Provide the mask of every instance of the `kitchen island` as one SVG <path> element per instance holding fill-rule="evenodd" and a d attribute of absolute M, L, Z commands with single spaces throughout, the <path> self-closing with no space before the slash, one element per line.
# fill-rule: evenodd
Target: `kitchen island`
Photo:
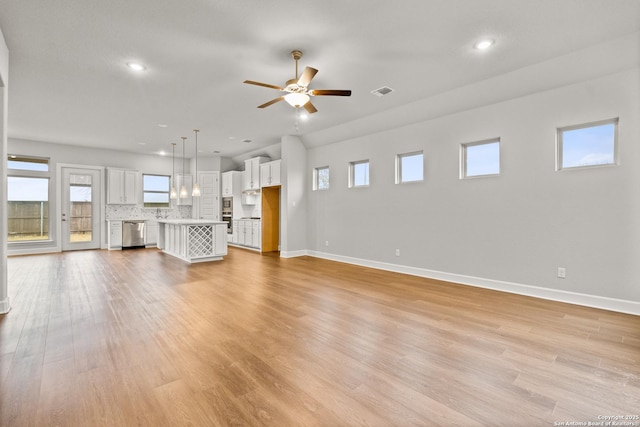
<path fill-rule="evenodd" d="M 158 219 L 158 236 L 157 247 L 167 254 L 174 256 L 190 263 L 220 260 L 227 254 L 227 226 L 226 222 L 194 219 Z"/>

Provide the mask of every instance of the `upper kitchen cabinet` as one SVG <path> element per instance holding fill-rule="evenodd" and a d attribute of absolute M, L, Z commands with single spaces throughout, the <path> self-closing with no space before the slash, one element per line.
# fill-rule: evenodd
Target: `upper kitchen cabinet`
<path fill-rule="evenodd" d="M 107 168 L 107 204 L 138 204 L 138 171 L 121 169 Z"/>
<path fill-rule="evenodd" d="M 260 189 L 260 165 L 271 160 L 266 157 L 256 157 L 249 159 L 245 160 L 245 168 L 243 178 L 243 190 L 256 190 Z"/>
<path fill-rule="evenodd" d="M 276 186 L 281 185 L 281 160 L 274 160 L 260 165 L 260 179 L 261 187 L 265 187 Z"/>
<path fill-rule="evenodd" d="M 222 197 L 234 197 L 234 192 L 238 194 L 243 190 L 242 185 L 244 172 L 240 171 L 229 171 L 221 174 L 222 188 L 221 187 Z"/>

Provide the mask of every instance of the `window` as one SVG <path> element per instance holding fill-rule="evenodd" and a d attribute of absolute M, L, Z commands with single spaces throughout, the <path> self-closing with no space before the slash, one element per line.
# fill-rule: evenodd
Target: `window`
<path fill-rule="evenodd" d="M 31 171 L 49 172 L 49 158 L 44 158 L 30 157 L 14 155 L 8 155 L 8 163 L 7 165 L 8 169 Z"/>
<path fill-rule="evenodd" d="M 484 141 L 471 143 L 461 145 L 461 178 L 498 175 L 500 174 L 500 140 L 498 139 Z"/>
<path fill-rule="evenodd" d="M 422 181 L 424 178 L 424 166 L 423 151 L 407 153 L 397 155 L 396 162 L 396 183 L 402 183 Z"/>
<path fill-rule="evenodd" d="M 7 202 L 8 214 L 7 218 L 8 234 L 7 239 L 9 243 L 43 241 L 50 240 L 49 196 L 50 192 L 49 160 L 45 158 L 34 158 L 23 156 L 9 155 L 7 161 L 8 172 L 7 183 Z"/>
<path fill-rule="evenodd" d="M 170 202 L 169 198 L 170 190 L 170 176 L 143 174 L 143 199 L 144 207 L 149 207 L 153 208 L 162 207 L 170 207 Z"/>
<path fill-rule="evenodd" d="M 557 170 L 565 169 L 617 164 L 617 136 L 618 118 L 591 123 L 561 128 L 557 132 Z"/>
<path fill-rule="evenodd" d="M 349 167 L 349 188 L 358 187 L 365 187 L 369 186 L 369 160 L 362 160 L 364 161 L 350 162 Z"/>
<path fill-rule="evenodd" d="M 314 190 L 325 190 L 329 189 L 329 166 L 323 167 L 315 168 L 314 173 Z"/>

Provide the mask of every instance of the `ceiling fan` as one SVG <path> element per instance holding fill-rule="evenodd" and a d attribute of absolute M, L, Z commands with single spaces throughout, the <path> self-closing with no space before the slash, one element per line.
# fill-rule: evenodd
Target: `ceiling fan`
<path fill-rule="evenodd" d="M 245 80 L 243 83 L 250 84 L 275 89 L 286 93 L 286 94 L 258 106 L 258 108 L 264 108 L 283 100 L 295 108 L 304 107 L 308 113 L 315 113 L 317 110 L 310 100 L 310 96 L 351 96 L 351 90 L 308 89 L 308 86 L 318 70 L 311 67 L 306 67 L 300 77 L 298 77 L 298 61 L 302 56 L 302 52 L 298 50 L 295 50 L 290 53 L 295 62 L 295 78 L 287 80 L 284 87 L 249 80 Z"/>

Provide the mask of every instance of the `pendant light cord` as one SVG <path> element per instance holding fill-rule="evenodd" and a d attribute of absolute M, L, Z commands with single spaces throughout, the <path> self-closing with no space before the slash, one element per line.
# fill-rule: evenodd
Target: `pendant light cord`
<path fill-rule="evenodd" d="M 196 177 L 195 178 L 197 183 L 198 158 L 198 134 L 199 130 L 198 129 L 194 129 L 195 137 L 195 173 Z"/>

